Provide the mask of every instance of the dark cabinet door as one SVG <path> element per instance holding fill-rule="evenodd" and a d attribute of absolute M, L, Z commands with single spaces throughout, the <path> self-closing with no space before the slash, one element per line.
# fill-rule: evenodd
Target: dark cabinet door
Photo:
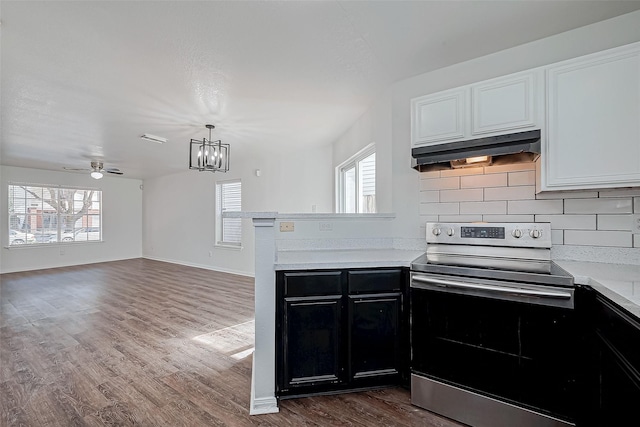
<path fill-rule="evenodd" d="M 599 391 L 599 413 L 596 418 L 601 425 L 630 425 L 631 420 L 637 419 L 637 410 L 635 406 L 640 402 L 640 322 L 621 308 L 603 297 L 597 295 L 595 304 L 596 310 L 593 316 L 595 320 L 595 331 L 599 369 L 598 387 Z"/>
<path fill-rule="evenodd" d="M 341 362 L 342 346 L 341 326 L 342 318 L 341 295 L 320 297 L 301 297 L 285 298 L 283 324 L 283 375 L 283 390 L 327 384 L 336 384 L 342 381 Z"/>
<path fill-rule="evenodd" d="M 398 292 L 393 293 L 366 295 L 350 295 L 348 311 L 349 315 L 349 342 L 348 355 L 349 379 L 354 382 L 367 383 L 374 379 L 379 384 L 396 381 L 399 375 L 401 330 L 400 322 L 402 295 Z"/>
<path fill-rule="evenodd" d="M 614 426 L 633 425 L 637 420 L 637 406 L 640 401 L 640 376 L 636 368 L 629 364 L 629 361 L 612 347 L 610 342 L 602 341 L 600 348 L 600 412 L 596 418 L 597 422 L 591 425 L 609 425 Z"/>

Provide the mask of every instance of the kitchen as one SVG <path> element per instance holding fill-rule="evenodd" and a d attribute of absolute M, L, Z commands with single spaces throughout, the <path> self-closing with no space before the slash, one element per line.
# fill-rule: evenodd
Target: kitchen
<path fill-rule="evenodd" d="M 264 245 L 262 233 L 273 232 L 272 240 L 284 240 L 278 248 L 293 258 L 279 258 L 280 268 L 291 267 L 304 262 L 295 253 L 307 245 L 338 236 L 349 239 L 347 251 L 363 247 L 379 249 L 377 264 L 407 263 L 424 251 L 426 222 L 463 222 L 483 220 L 493 222 L 552 222 L 552 258 L 591 262 L 595 259 L 638 266 L 637 235 L 623 222 L 639 211 L 638 205 L 639 191 L 633 188 L 580 190 L 567 193 L 535 192 L 539 177 L 534 162 L 487 166 L 477 169 L 445 170 L 420 173 L 410 168 L 411 115 L 410 104 L 412 99 L 628 44 L 640 40 L 638 11 L 629 14 L 399 81 L 383 92 L 371 108 L 328 150 L 312 151 L 322 160 L 319 165 L 307 160 L 307 166 L 329 179 L 309 181 L 326 202 L 318 203 L 304 191 L 305 209 L 293 205 L 284 194 L 277 194 L 278 203 L 259 199 L 262 188 L 247 189 L 257 198 L 242 206 L 244 211 L 310 211 L 316 203 L 320 212 L 330 211 L 333 189 L 332 168 L 374 140 L 378 162 L 376 192 L 378 214 L 369 219 L 341 218 L 333 215 L 291 214 L 264 215 L 253 220 L 266 227 L 256 227 L 254 238 L 252 220 L 243 218 L 245 250 L 238 252 L 226 251 L 211 263 L 208 244 L 191 240 L 174 245 L 168 244 L 175 237 L 169 229 L 165 235 L 154 234 L 153 230 L 179 228 L 180 202 L 168 207 L 162 195 L 169 189 L 180 201 L 186 185 L 203 194 L 211 187 L 209 182 L 198 182 L 190 175 L 159 176 L 144 180 L 144 194 L 132 194 L 141 182 L 122 183 L 130 199 L 139 200 L 144 207 L 139 226 L 147 237 L 140 244 L 139 256 L 255 275 L 257 287 L 260 280 L 260 267 L 272 272 L 273 266 L 260 265 L 261 250 L 276 250 Z M 249 160 L 239 159 L 237 164 L 246 169 L 243 179 L 264 182 L 285 164 L 297 162 L 297 155 L 287 153 L 284 158 L 270 164 L 258 156 Z M 23 181 L 35 175 L 29 170 L 4 166 L 2 182 Z M 3 272 L 24 268 L 28 263 L 18 263 L 19 251 L 3 251 Z M 256 329 L 263 327 L 258 318 L 264 305 L 275 309 L 274 295 L 260 296 L 260 290 L 256 288 Z M 194 202 L 197 219 L 204 224 L 212 215 L 212 201 L 199 200 Z M 280 222 L 294 222 L 295 232 L 275 238 Z M 331 259 L 319 268 L 350 268 L 356 260 L 347 260 L 343 266 Z M 295 180 L 295 173 L 280 181 L 268 181 L 267 185 L 284 186 Z M 263 409 L 274 403 L 258 384 L 257 398 L 265 397 Z M 255 364 L 265 362 L 259 357 L 262 334 L 257 334 Z M 54 175 L 39 171 L 38 182 L 48 181 Z M 250 248 L 256 245 L 256 269 Z M 597 272 L 586 271 L 583 277 L 597 277 Z M 87 262 L 106 259 L 96 256 L 86 258 Z M 398 248 L 404 252 L 402 259 L 395 258 Z M 266 373 L 273 368 L 273 361 L 267 361 Z M 624 273 L 633 278 L 636 270 L 630 269 Z M 634 280 L 629 280 L 629 295 L 633 290 Z M 258 168 L 264 172 L 261 178 L 255 172 Z M 117 260 L 116 250 L 108 256 Z M 305 164 L 295 166 L 300 173 Z M 276 259 L 274 251 L 267 259 Z M 321 234 L 319 222 L 325 224 Z M 328 252 L 336 248 L 323 246 Z"/>
<path fill-rule="evenodd" d="M 419 200 L 421 225 L 420 235 L 431 235 L 428 223 L 461 223 L 483 221 L 498 223 L 551 223 L 550 230 L 543 232 L 550 238 L 551 258 L 559 260 L 559 264 L 576 276 L 576 283 L 585 284 L 595 282 L 592 286 L 635 314 L 638 308 L 629 300 L 636 300 L 634 289 L 640 258 L 637 248 L 637 236 L 632 229 L 640 193 L 637 189 L 637 174 L 626 186 L 613 183 L 617 165 L 606 161 L 608 153 L 596 158 L 595 164 L 602 164 L 606 178 L 597 183 L 599 173 L 587 151 L 593 146 L 586 143 L 584 148 L 573 157 L 590 165 L 585 177 L 587 182 L 551 180 L 547 174 L 554 165 L 539 163 L 549 159 L 499 162 L 485 166 L 456 169 L 436 167 L 420 173 L 414 185 L 419 183 L 418 198 L 410 192 L 395 192 L 394 197 L 406 196 L 405 203 L 415 205 Z M 256 268 L 256 292 L 269 301 L 262 318 L 260 307 L 256 305 L 256 322 L 265 321 L 267 353 L 287 351 L 273 345 L 272 335 L 282 333 L 283 324 L 277 320 L 273 323 L 273 312 L 281 302 L 274 300 L 273 285 L 278 283 L 279 274 L 300 270 L 394 267 L 407 265 L 391 258 L 399 256 L 393 249 L 401 248 L 418 250 L 420 244 L 408 237 L 400 238 L 391 230 L 403 224 L 398 219 L 401 213 L 385 218 L 377 218 L 379 225 L 368 227 L 368 232 L 358 236 L 356 219 L 317 215 L 304 216 L 262 213 L 254 219 L 257 237 L 263 236 L 256 250 L 256 260 L 276 260 L 263 268 L 265 276 L 262 282 L 260 268 Z M 403 97 L 393 95 L 392 133 L 410 139 L 409 132 L 415 141 L 415 121 L 420 115 L 409 116 L 423 99 L 413 84 L 413 91 Z M 261 366 L 260 343 L 257 339 L 254 384 L 257 390 L 269 382 L 267 395 L 272 396 L 272 390 L 288 391 L 272 381 L 280 376 L 274 369 L 285 369 L 271 359 Z M 637 159 L 637 100 L 631 110 L 632 121 L 626 121 L 634 141 L 617 152 L 617 158 L 630 154 L 631 159 Z M 403 172 L 394 171 L 393 179 L 413 173 L 408 164 L 406 147 L 397 150 L 398 161 L 394 156 L 392 162 L 402 164 Z M 291 244 L 286 230 L 279 229 L 285 221 L 293 227 L 300 227 L 300 245 Z M 462 408 L 456 407 L 445 414 L 473 425 L 493 425 L 455 414 Z M 358 260 L 358 245 L 379 249 L 368 263 L 365 256 Z M 265 396 L 254 399 L 256 413 L 269 411 L 269 398 Z M 451 67 L 442 74 L 464 75 L 461 69 L 477 65 L 472 63 Z M 335 233 L 328 232 L 324 223 L 338 224 L 347 222 L 352 231 L 343 226 Z M 461 90 L 446 88 L 450 90 L 423 97 L 438 100 Z M 637 44 L 611 51 L 603 52 L 603 56 L 637 50 Z M 572 68 L 574 64 L 568 61 L 548 67 L 552 79 L 554 69 Z M 532 71 L 494 79 L 507 81 L 528 73 L 534 74 L 541 71 L 532 67 Z M 637 83 L 634 65 L 629 68 L 634 89 Z M 599 62 L 598 56 L 577 59 L 573 62 L 590 61 Z M 334 247 L 322 246 L 322 236 L 333 241 Z M 376 247 L 376 238 L 386 240 L 387 246 Z M 526 52 L 514 52 L 514 58 L 527 58 Z M 451 140 L 465 140 L 463 130 Z M 271 235 L 266 235 L 263 227 L 275 227 Z M 567 122 L 559 120 L 546 125 L 562 126 Z M 270 372 L 262 384 L 262 368 Z M 629 413 L 620 413 L 621 421 L 628 421 Z M 309 250 L 306 257 L 300 253 L 304 244 Z M 508 62 L 505 58 L 494 55 L 499 63 Z M 606 263 L 595 267 L 588 264 L 596 261 Z M 476 83 L 491 87 L 494 81 Z M 379 123 L 369 117 L 365 117 L 366 123 Z M 536 111 L 534 107 L 528 110 L 524 108 L 517 111 Z M 384 250 L 391 251 L 384 260 Z M 434 81 L 425 77 L 424 84 Z M 402 102 L 405 108 L 394 108 Z M 543 111 L 539 117 L 549 118 Z M 461 121 L 450 120 L 454 126 Z M 413 258 L 408 252 L 406 262 Z M 543 192 L 536 191 L 546 184 Z M 373 111 L 389 112 L 381 108 Z M 624 285 L 617 284 L 624 277 Z M 557 45 L 559 40 L 548 41 Z M 265 285 L 264 293 L 258 289 Z M 611 285 L 602 287 L 602 282 Z M 577 104 L 572 110 L 581 108 Z M 324 249 L 314 251 L 312 247 Z M 261 248 L 265 251 L 260 258 Z M 565 152 L 565 158 L 572 154 Z M 537 96 L 545 97 L 538 91 Z M 595 123 L 595 119 L 585 123 Z M 604 418 L 611 422 L 614 418 Z"/>

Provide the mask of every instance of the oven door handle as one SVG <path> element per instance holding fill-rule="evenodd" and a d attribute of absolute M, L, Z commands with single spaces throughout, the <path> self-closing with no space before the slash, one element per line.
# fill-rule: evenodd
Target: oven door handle
<path fill-rule="evenodd" d="M 461 282 L 428 277 L 423 277 L 416 275 L 412 275 L 412 281 L 414 281 L 433 285 L 440 288 L 449 288 L 468 289 L 511 294 L 516 295 L 525 295 L 529 296 L 551 298 L 568 299 L 572 299 L 572 294 L 568 292 L 547 290 L 539 290 L 516 288 L 482 284 Z M 416 286 L 420 288 L 421 286 Z"/>

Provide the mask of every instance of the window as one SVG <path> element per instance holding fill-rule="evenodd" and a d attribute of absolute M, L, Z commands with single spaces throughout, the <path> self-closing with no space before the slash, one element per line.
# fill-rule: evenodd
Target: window
<path fill-rule="evenodd" d="M 336 192 L 337 198 L 337 211 L 340 213 L 376 213 L 376 208 L 375 191 L 376 186 L 375 177 L 376 162 L 375 145 L 371 144 L 351 158 L 336 168 L 337 182 Z"/>
<path fill-rule="evenodd" d="M 8 189 L 9 246 L 13 246 L 29 244 L 48 244 L 62 242 L 68 243 L 75 242 L 102 241 L 101 224 L 101 191 L 93 189 L 66 188 L 55 186 L 42 186 L 15 184 L 9 184 Z"/>
<path fill-rule="evenodd" d="M 216 244 L 220 245 L 241 246 L 241 218 L 232 218 L 224 217 L 222 213 L 229 212 L 237 212 L 241 211 L 241 182 L 238 180 L 232 181 L 220 182 L 216 184 Z"/>

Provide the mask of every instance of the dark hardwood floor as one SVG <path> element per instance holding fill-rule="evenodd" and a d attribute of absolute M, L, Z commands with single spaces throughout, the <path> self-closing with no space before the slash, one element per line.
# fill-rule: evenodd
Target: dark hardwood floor
<path fill-rule="evenodd" d="M 248 416 L 253 336 L 254 279 L 143 259 L 122 261 L 0 275 L 0 426 L 210 426 L 261 426 L 342 425 L 363 426 L 381 425 L 454 427 L 459 425 L 410 405 L 408 391 L 399 388 L 283 401 L 277 414 Z"/>

